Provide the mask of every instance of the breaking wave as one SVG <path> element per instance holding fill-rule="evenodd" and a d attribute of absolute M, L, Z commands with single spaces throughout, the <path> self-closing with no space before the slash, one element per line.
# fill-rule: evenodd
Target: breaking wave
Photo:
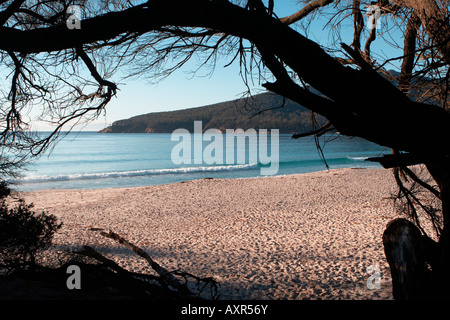
<path fill-rule="evenodd" d="M 95 179 L 119 178 L 158 175 L 175 174 L 203 173 L 201 172 L 217 172 L 241 170 L 246 170 L 258 168 L 258 164 L 244 164 L 240 165 L 209 166 L 195 167 L 170 168 L 162 169 L 136 170 L 132 171 L 116 172 L 86 173 L 50 176 L 46 175 L 36 176 L 29 176 L 10 182 L 33 183 L 37 183 L 59 181 L 61 181 Z"/>

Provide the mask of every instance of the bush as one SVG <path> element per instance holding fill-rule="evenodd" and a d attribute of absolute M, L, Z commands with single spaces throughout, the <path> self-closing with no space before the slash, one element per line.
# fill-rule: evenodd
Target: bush
<path fill-rule="evenodd" d="M 49 247 L 51 243 L 54 233 L 62 226 L 57 221 L 55 216 L 42 212 L 38 214 L 31 210 L 32 204 L 27 205 L 22 199 L 19 199 L 19 204 L 10 209 L 4 199 L 10 194 L 10 190 L 4 181 L 0 181 L 0 268 L 5 269 L 8 271 L 35 267 L 36 255 Z"/>

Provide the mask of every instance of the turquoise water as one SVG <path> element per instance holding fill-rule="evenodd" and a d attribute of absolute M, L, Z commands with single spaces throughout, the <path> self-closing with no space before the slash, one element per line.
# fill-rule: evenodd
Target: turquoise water
<path fill-rule="evenodd" d="M 223 164 L 206 164 L 203 158 L 201 163 L 194 164 L 194 142 L 191 143 L 191 163 L 174 164 L 172 152 L 181 142 L 171 140 L 171 134 L 101 134 L 93 132 L 68 133 L 52 151 L 42 156 L 23 172 L 23 177 L 12 182 L 18 183 L 14 189 L 26 191 L 55 188 L 72 189 L 89 189 L 156 185 L 205 178 L 242 178 L 263 176 L 261 168 L 267 167 L 271 164 L 262 164 L 259 157 L 257 162 L 251 162 L 252 154 L 248 151 L 260 150 L 260 141 L 268 140 L 267 155 L 271 155 L 272 147 L 270 135 L 259 135 L 256 148 L 252 148 L 250 142 L 245 143 L 245 163 L 237 163 L 237 142 L 234 146 L 235 162 L 225 161 L 225 154 L 230 151 L 223 144 Z M 367 157 L 376 156 L 390 152 L 385 148 L 358 138 L 350 138 L 336 134 L 321 137 L 323 152 L 330 169 L 350 167 L 355 168 L 380 168 L 376 163 L 364 161 Z M 278 169 L 275 175 L 284 175 L 320 171 L 327 169 L 320 156 L 312 137 L 295 140 L 289 135 L 279 135 L 278 144 Z M 202 141 L 201 150 L 212 146 L 212 142 Z M 212 155 L 217 156 L 218 147 Z"/>

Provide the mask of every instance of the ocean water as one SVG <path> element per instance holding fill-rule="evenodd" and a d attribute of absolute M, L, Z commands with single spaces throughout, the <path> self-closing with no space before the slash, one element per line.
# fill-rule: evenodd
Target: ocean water
<path fill-rule="evenodd" d="M 57 143 L 55 147 L 35 161 L 22 173 L 22 177 L 14 181 L 16 190 L 27 191 L 47 189 L 90 189 L 157 185 L 206 178 L 251 178 L 264 176 L 262 168 L 277 169 L 275 176 L 328 170 L 321 158 L 313 138 L 293 139 L 287 134 L 281 135 L 275 140 L 272 148 L 271 135 L 258 134 L 255 141 L 245 140 L 245 160 L 238 162 L 238 155 L 243 147 L 237 143 L 227 145 L 224 133 L 222 154 L 216 141 L 217 136 L 209 141 L 195 140 L 193 133 L 190 142 L 191 156 L 187 147 L 182 152 L 178 152 L 182 145 L 182 140 L 171 141 L 172 134 L 102 134 L 94 132 L 74 132 L 67 135 Z M 377 163 L 365 161 L 368 157 L 379 156 L 384 153 L 389 153 L 388 149 L 358 138 L 351 138 L 337 134 L 329 134 L 321 137 L 320 141 L 325 158 L 330 169 L 341 168 L 381 168 Z M 234 150 L 234 161 L 225 158 Z M 266 159 L 261 158 L 261 150 L 267 150 Z M 184 154 L 184 163 L 177 164 Z M 217 163 L 211 163 L 211 157 L 215 157 Z M 278 166 L 275 166 L 276 155 L 278 155 Z M 218 147 L 211 153 L 212 146 Z"/>

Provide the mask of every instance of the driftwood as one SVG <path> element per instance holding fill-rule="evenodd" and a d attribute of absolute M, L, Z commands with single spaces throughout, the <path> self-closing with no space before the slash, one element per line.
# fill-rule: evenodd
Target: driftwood
<path fill-rule="evenodd" d="M 5 275 L 0 274 L 0 299 L 39 300 L 99 300 L 128 300 L 132 299 L 163 300 L 185 299 L 186 295 L 161 284 L 160 277 L 154 275 L 131 272 L 121 267 L 115 262 L 105 257 L 94 249 L 85 245 L 82 250 L 61 255 L 60 265 L 48 266 L 37 265 L 32 269 L 19 269 Z M 78 266 L 82 271 L 81 276 L 81 290 L 68 290 L 67 282 L 68 278 L 68 268 L 74 265 Z M 95 260 L 94 264 L 91 260 Z"/>
<path fill-rule="evenodd" d="M 171 272 L 162 267 L 156 262 L 143 250 L 112 231 L 106 232 L 101 228 L 88 228 L 92 231 L 97 231 L 103 236 L 107 237 L 114 240 L 128 248 L 146 260 L 158 275 L 143 274 L 129 271 L 121 267 L 114 261 L 107 258 L 93 248 L 88 246 L 84 246 L 83 250 L 74 253 L 95 259 L 103 266 L 110 269 L 126 278 L 150 280 L 159 283 L 159 286 L 163 291 L 153 286 L 150 290 L 155 291 L 157 295 L 161 296 L 165 295 L 167 298 L 168 291 L 173 292 L 173 298 L 200 298 L 207 287 L 210 290 L 209 297 L 214 300 L 219 298 L 220 295 L 219 290 L 220 284 L 215 281 L 212 277 L 202 278 L 183 271 L 177 270 Z M 193 290 L 188 289 L 188 283 L 194 285 Z"/>
<path fill-rule="evenodd" d="M 74 253 L 88 257 L 92 258 L 100 262 L 105 266 L 115 271 L 120 274 L 131 276 L 135 276 L 137 277 L 144 278 L 152 280 L 160 281 L 160 278 L 155 276 L 145 274 L 145 275 L 129 271 L 119 266 L 116 262 L 112 260 L 107 258 L 91 247 L 84 244 L 83 249 Z"/>
<path fill-rule="evenodd" d="M 98 261 L 102 263 L 107 267 L 111 268 L 115 271 L 124 273 L 126 270 L 119 266 L 116 262 L 105 257 L 90 246 L 84 245 L 82 250 L 74 252 L 82 255 L 93 258 Z"/>
<path fill-rule="evenodd" d="M 429 289 L 431 277 L 431 272 L 428 270 L 426 258 L 425 242 L 418 228 L 411 222 L 405 219 L 396 219 L 389 222 L 383 235 L 383 243 L 386 256 L 388 262 L 391 270 L 394 300 L 421 299 L 431 298 Z"/>
<path fill-rule="evenodd" d="M 104 236 L 112 239 L 127 247 L 140 256 L 146 260 L 154 270 L 158 273 L 165 284 L 169 285 L 183 293 L 192 294 L 189 290 L 186 285 L 184 285 L 177 280 L 169 271 L 162 267 L 151 258 L 145 251 L 124 239 L 124 238 L 113 232 L 109 231 L 108 233 L 104 232 L 99 232 Z"/>

